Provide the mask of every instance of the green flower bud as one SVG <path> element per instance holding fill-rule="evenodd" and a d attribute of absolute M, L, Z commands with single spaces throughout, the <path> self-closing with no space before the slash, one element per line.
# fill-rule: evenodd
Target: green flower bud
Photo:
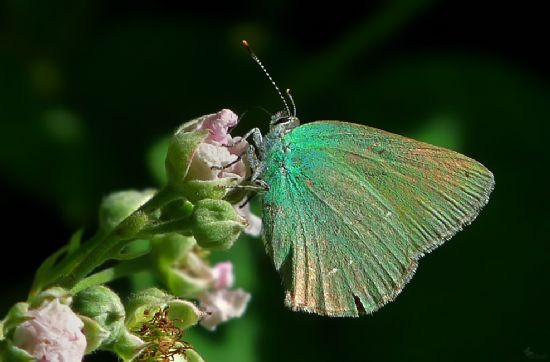
<path fill-rule="evenodd" d="M 139 191 L 132 190 L 116 192 L 109 195 L 102 201 L 99 211 L 99 227 L 102 232 L 110 232 L 125 219 L 155 195 L 155 190 L 147 189 L 149 190 Z"/>
<path fill-rule="evenodd" d="M 178 296 L 186 298 L 194 298 L 200 293 L 212 287 L 214 280 L 213 272 L 207 263 L 196 252 L 189 252 L 181 259 L 177 265 L 171 267 L 165 274 L 165 282 L 171 292 Z"/>
<path fill-rule="evenodd" d="M 87 330 L 91 332 L 92 344 L 96 344 L 100 340 L 98 347 L 107 348 L 117 339 L 124 329 L 125 311 L 118 295 L 105 286 L 92 286 L 78 293 L 74 298 L 72 306 L 75 311 L 81 315 L 87 317 L 99 324 L 95 325 L 88 320 Z M 86 333 L 87 339 L 89 335 Z"/>
<path fill-rule="evenodd" d="M 212 275 L 208 266 L 193 250 L 197 245 L 195 239 L 191 236 L 184 236 L 180 234 L 171 233 L 157 236 L 151 240 L 152 248 L 151 257 L 156 263 L 156 269 L 158 276 L 163 282 L 171 293 L 180 297 L 191 298 L 210 287 L 212 283 Z"/>
<path fill-rule="evenodd" d="M 179 198 L 165 205 L 161 210 L 161 214 L 160 219 L 164 221 L 165 220 L 169 220 L 180 219 L 189 217 L 192 213 L 194 206 L 191 202 L 182 198 Z"/>
<path fill-rule="evenodd" d="M 222 200 L 205 199 L 200 201 L 196 205 L 195 210 L 192 216 L 192 232 L 199 246 L 208 249 L 227 249 L 231 247 L 240 234 L 247 226 L 247 221 L 238 214 L 229 202 Z"/>
<path fill-rule="evenodd" d="M 182 270 L 174 268 L 169 268 L 163 272 L 163 278 L 166 285 L 171 292 L 181 297 L 190 298 L 195 297 L 199 293 L 205 290 L 210 286 L 211 282 L 209 279 L 194 276 Z"/>
<path fill-rule="evenodd" d="M 195 304 L 189 301 L 177 299 L 173 299 L 173 300 L 167 303 L 168 317 L 173 322 L 175 326 L 181 329 L 186 329 L 195 325 L 196 325 L 203 316 L 203 312 L 200 311 Z"/>

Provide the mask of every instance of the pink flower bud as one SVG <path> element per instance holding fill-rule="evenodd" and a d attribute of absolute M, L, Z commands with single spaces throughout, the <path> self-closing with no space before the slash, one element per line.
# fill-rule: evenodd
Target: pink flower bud
<path fill-rule="evenodd" d="M 77 362 L 81 361 L 84 355 L 87 343 L 84 335 L 81 331 L 84 325 L 78 316 L 66 305 L 60 303 L 57 298 L 52 301 L 46 301 L 39 308 L 28 311 L 27 316 L 33 318 L 18 326 L 14 333 L 14 342 L 16 346 L 27 351 L 41 362 Z"/>
<path fill-rule="evenodd" d="M 197 122 L 190 123 L 189 126 L 184 125 L 182 130 L 186 132 L 207 129 L 209 133 L 208 137 L 199 145 L 191 162 L 187 176 L 188 180 L 202 180 L 206 181 L 229 177 L 243 178 L 247 175 L 248 169 L 243 160 L 239 160 L 239 156 L 245 151 L 248 146 L 247 141 L 241 141 L 238 137 L 234 138 L 229 134 L 230 130 L 235 127 L 238 121 L 238 116 L 230 110 L 224 109 L 216 113 L 205 116 Z"/>

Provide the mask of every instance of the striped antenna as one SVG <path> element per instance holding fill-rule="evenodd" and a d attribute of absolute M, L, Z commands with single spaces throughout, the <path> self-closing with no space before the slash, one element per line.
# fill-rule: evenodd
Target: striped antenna
<path fill-rule="evenodd" d="M 287 103 L 287 102 L 279 88 L 266 69 L 255 53 L 253 51 L 250 46 L 246 40 L 242 40 L 242 44 L 247 50 L 252 59 L 259 65 L 274 87 L 278 93 L 283 102 L 288 115 L 290 116 L 290 109 Z"/>
<path fill-rule="evenodd" d="M 286 89 L 287 96 L 288 96 L 290 100 L 293 107 L 293 117 L 296 117 L 297 113 L 296 106 L 293 98 L 291 94 L 290 89 Z"/>

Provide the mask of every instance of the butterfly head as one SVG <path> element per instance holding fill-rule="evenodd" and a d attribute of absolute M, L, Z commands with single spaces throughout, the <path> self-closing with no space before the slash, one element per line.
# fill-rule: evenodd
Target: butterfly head
<path fill-rule="evenodd" d="M 283 133 L 285 133 L 300 125 L 299 119 L 294 115 L 289 115 L 287 111 L 281 111 L 272 116 L 270 122 L 270 132 L 275 131 L 280 131 Z"/>

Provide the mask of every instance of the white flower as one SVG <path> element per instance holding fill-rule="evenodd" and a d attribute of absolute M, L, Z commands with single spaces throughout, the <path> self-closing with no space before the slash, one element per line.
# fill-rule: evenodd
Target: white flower
<path fill-rule="evenodd" d="M 17 327 L 14 333 L 14 342 L 16 346 L 27 351 L 41 362 L 80 362 L 84 355 L 87 343 L 84 335 L 81 330 L 85 326 L 79 318 L 68 306 L 60 303 L 58 299 L 53 300 L 44 302 L 39 308 L 27 311 L 27 316 L 32 318 Z"/>
<path fill-rule="evenodd" d="M 230 319 L 240 317 L 244 312 L 251 297 L 250 294 L 240 289 L 233 291 L 225 289 L 211 291 L 205 292 L 199 295 L 198 299 L 200 303 L 198 306 L 208 314 L 200 321 L 201 325 L 207 329 L 212 331 L 216 329 L 219 324 L 227 321 Z"/>
<path fill-rule="evenodd" d="M 234 279 L 232 262 L 220 262 L 210 269 L 210 276 L 212 283 L 210 288 L 200 293 L 197 297 L 199 304 L 199 308 L 206 313 L 205 317 L 201 320 L 201 325 L 206 328 L 213 331 L 219 324 L 227 321 L 230 319 L 240 317 L 244 312 L 251 297 L 250 294 L 240 289 L 233 291 L 228 289 L 233 285 Z"/>
<path fill-rule="evenodd" d="M 250 208 L 250 204 L 248 203 L 241 207 L 242 203 L 246 201 L 243 199 L 242 201 L 234 205 L 233 205 L 238 214 L 244 218 L 245 218 L 248 224 L 247 228 L 243 231 L 247 234 L 256 237 L 260 235 L 262 226 L 262 222 L 261 218 L 251 212 Z"/>

